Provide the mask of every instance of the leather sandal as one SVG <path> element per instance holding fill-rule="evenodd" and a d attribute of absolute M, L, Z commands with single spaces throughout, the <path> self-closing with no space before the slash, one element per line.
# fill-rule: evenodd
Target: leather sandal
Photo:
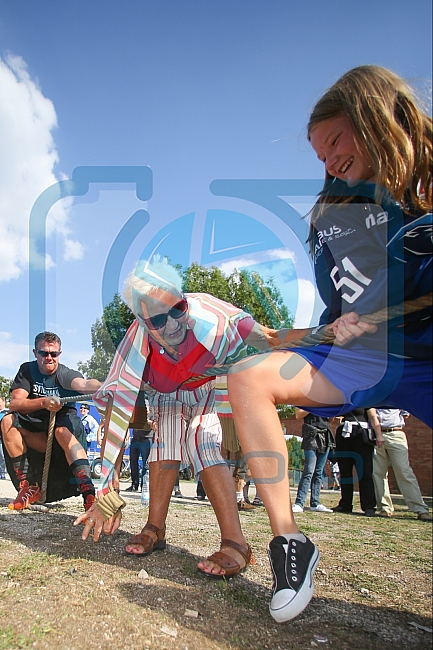
<path fill-rule="evenodd" d="M 153 551 L 160 550 L 164 550 L 166 547 L 165 530 L 166 532 L 165 524 L 163 528 L 159 529 L 154 525 L 150 523 L 146 523 L 146 524 L 140 533 L 135 535 L 130 538 L 125 546 L 125 553 L 132 556 L 139 557 L 149 556 Z M 126 546 L 139 545 L 143 547 L 144 551 L 139 553 L 135 553 L 127 550 Z"/>
<path fill-rule="evenodd" d="M 245 564 L 242 568 L 235 559 L 220 550 L 205 559 L 212 562 L 224 569 L 224 573 L 211 573 L 198 568 L 199 573 L 209 578 L 217 580 L 226 579 L 244 571 L 250 563 L 252 565 L 256 564 L 256 560 L 249 545 L 245 547 L 231 540 L 226 539 L 222 539 L 220 548 L 226 546 L 234 549 L 245 559 Z"/>

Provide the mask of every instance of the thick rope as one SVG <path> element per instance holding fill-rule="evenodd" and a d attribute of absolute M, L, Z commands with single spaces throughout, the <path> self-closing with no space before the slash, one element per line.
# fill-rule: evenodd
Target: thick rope
<path fill-rule="evenodd" d="M 41 504 L 45 503 L 47 490 L 48 476 L 50 467 L 55 427 L 56 416 L 56 412 L 50 412 L 49 424 L 47 438 L 47 443 L 44 462 L 41 490 L 41 496 L 37 503 Z M 87 394 L 78 396 L 59 398 L 59 403 L 62 404 L 78 401 L 78 397 L 80 401 L 90 399 L 92 399 L 93 394 Z"/>

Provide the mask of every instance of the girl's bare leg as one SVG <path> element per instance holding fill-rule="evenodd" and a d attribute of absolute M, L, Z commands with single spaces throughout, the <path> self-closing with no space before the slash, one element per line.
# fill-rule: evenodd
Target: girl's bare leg
<path fill-rule="evenodd" d="M 244 453 L 248 455 L 248 462 L 251 474 L 259 486 L 260 494 L 267 511 L 274 536 L 299 532 L 293 517 L 290 498 L 287 449 L 275 405 L 287 403 L 303 407 L 338 404 L 344 403 L 343 395 L 327 379 L 300 356 L 290 352 L 277 351 L 251 358 L 234 366 L 228 377 L 229 398 L 232 408 L 238 436 Z"/>

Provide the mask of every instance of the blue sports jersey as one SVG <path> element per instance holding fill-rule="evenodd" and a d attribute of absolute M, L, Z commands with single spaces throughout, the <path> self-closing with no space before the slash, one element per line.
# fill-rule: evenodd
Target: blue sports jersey
<path fill-rule="evenodd" d="M 333 181 L 320 203 L 321 213 L 314 222 L 312 243 L 316 280 L 319 292 L 327 307 L 321 316 L 320 323 L 332 323 L 342 314 L 353 311 L 361 315 L 374 313 L 389 306 L 402 304 L 432 291 L 432 214 L 408 217 L 390 195 L 385 193 L 380 205 L 374 201 L 375 184 L 363 182 L 352 189 L 340 181 Z M 420 359 L 431 359 L 431 323 L 432 311 L 431 306 L 418 312 L 389 320 L 379 325 L 377 334 L 364 336 L 356 341 L 367 348 L 397 355 Z M 329 195 L 342 197 L 341 202 L 325 204 Z M 343 201 L 350 195 L 350 202 Z"/>

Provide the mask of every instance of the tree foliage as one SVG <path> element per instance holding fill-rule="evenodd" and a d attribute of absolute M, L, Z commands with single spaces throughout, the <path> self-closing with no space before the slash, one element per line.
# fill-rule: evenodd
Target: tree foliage
<path fill-rule="evenodd" d="M 304 454 L 302 450 L 301 443 L 294 435 L 286 441 L 288 451 L 289 459 L 289 468 L 302 470 L 304 465 Z"/>
<path fill-rule="evenodd" d="M 102 318 L 97 320 L 91 327 L 91 339 L 92 347 L 94 351 L 90 359 L 86 362 L 78 362 L 78 369 L 86 378 L 95 378 L 103 382 L 107 376 L 114 357 L 115 350 L 120 343 L 134 319 L 134 315 L 118 293 L 116 293 L 112 301 L 104 308 Z"/>
<path fill-rule="evenodd" d="M 265 281 L 256 273 L 235 270 L 228 276 L 216 267 L 207 268 L 194 263 L 183 272 L 183 291 L 193 293 L 205 292 L 230 303 L 251 314 L 255 320 L 266 326 L 274 328 L 292 327 L 293 319 L 284 303 L 280 292 L 272 279 Z M 109 371 L 116 349 L 135 317 L 118 293 L 104 309 L 102 318 L 96 320 L 91 329 L 91 341 L 94 352 L 88 362 L 78 362 L 78 368 L 87 379 L 91 377 L 104 381 Z"/>
<path fill-rule="evenodd" d="M 10 396 L 10 390 L 13 380 L 0 375 L 0 396 L 3 397 L 8 403 Z"/>
<path fill-rule="evenodd" d="M 258 273 L 254 272 L 234 270 L 230 275 L 226 275 L 216 267 L 207 268 L 194 263 L 183 272 L 183 285 L 184 291 L 193 293 L 202 292 L 208 293 L 220 299 L 230 303 L 250 313 L 256 321 L 264 325 L 275 329 L 293 327 L 293 319 L 284 303 L 280 292 L 272 278 L 266 281 L 262 279 Z"/>
<path fill-rule="evenodd" d="M 281 404 L 277 404 L 276 406 L 279 418 L 282 420 L 287 419 L 294 415 L 296 411 L 296 407 L 291 405 Z"/>

